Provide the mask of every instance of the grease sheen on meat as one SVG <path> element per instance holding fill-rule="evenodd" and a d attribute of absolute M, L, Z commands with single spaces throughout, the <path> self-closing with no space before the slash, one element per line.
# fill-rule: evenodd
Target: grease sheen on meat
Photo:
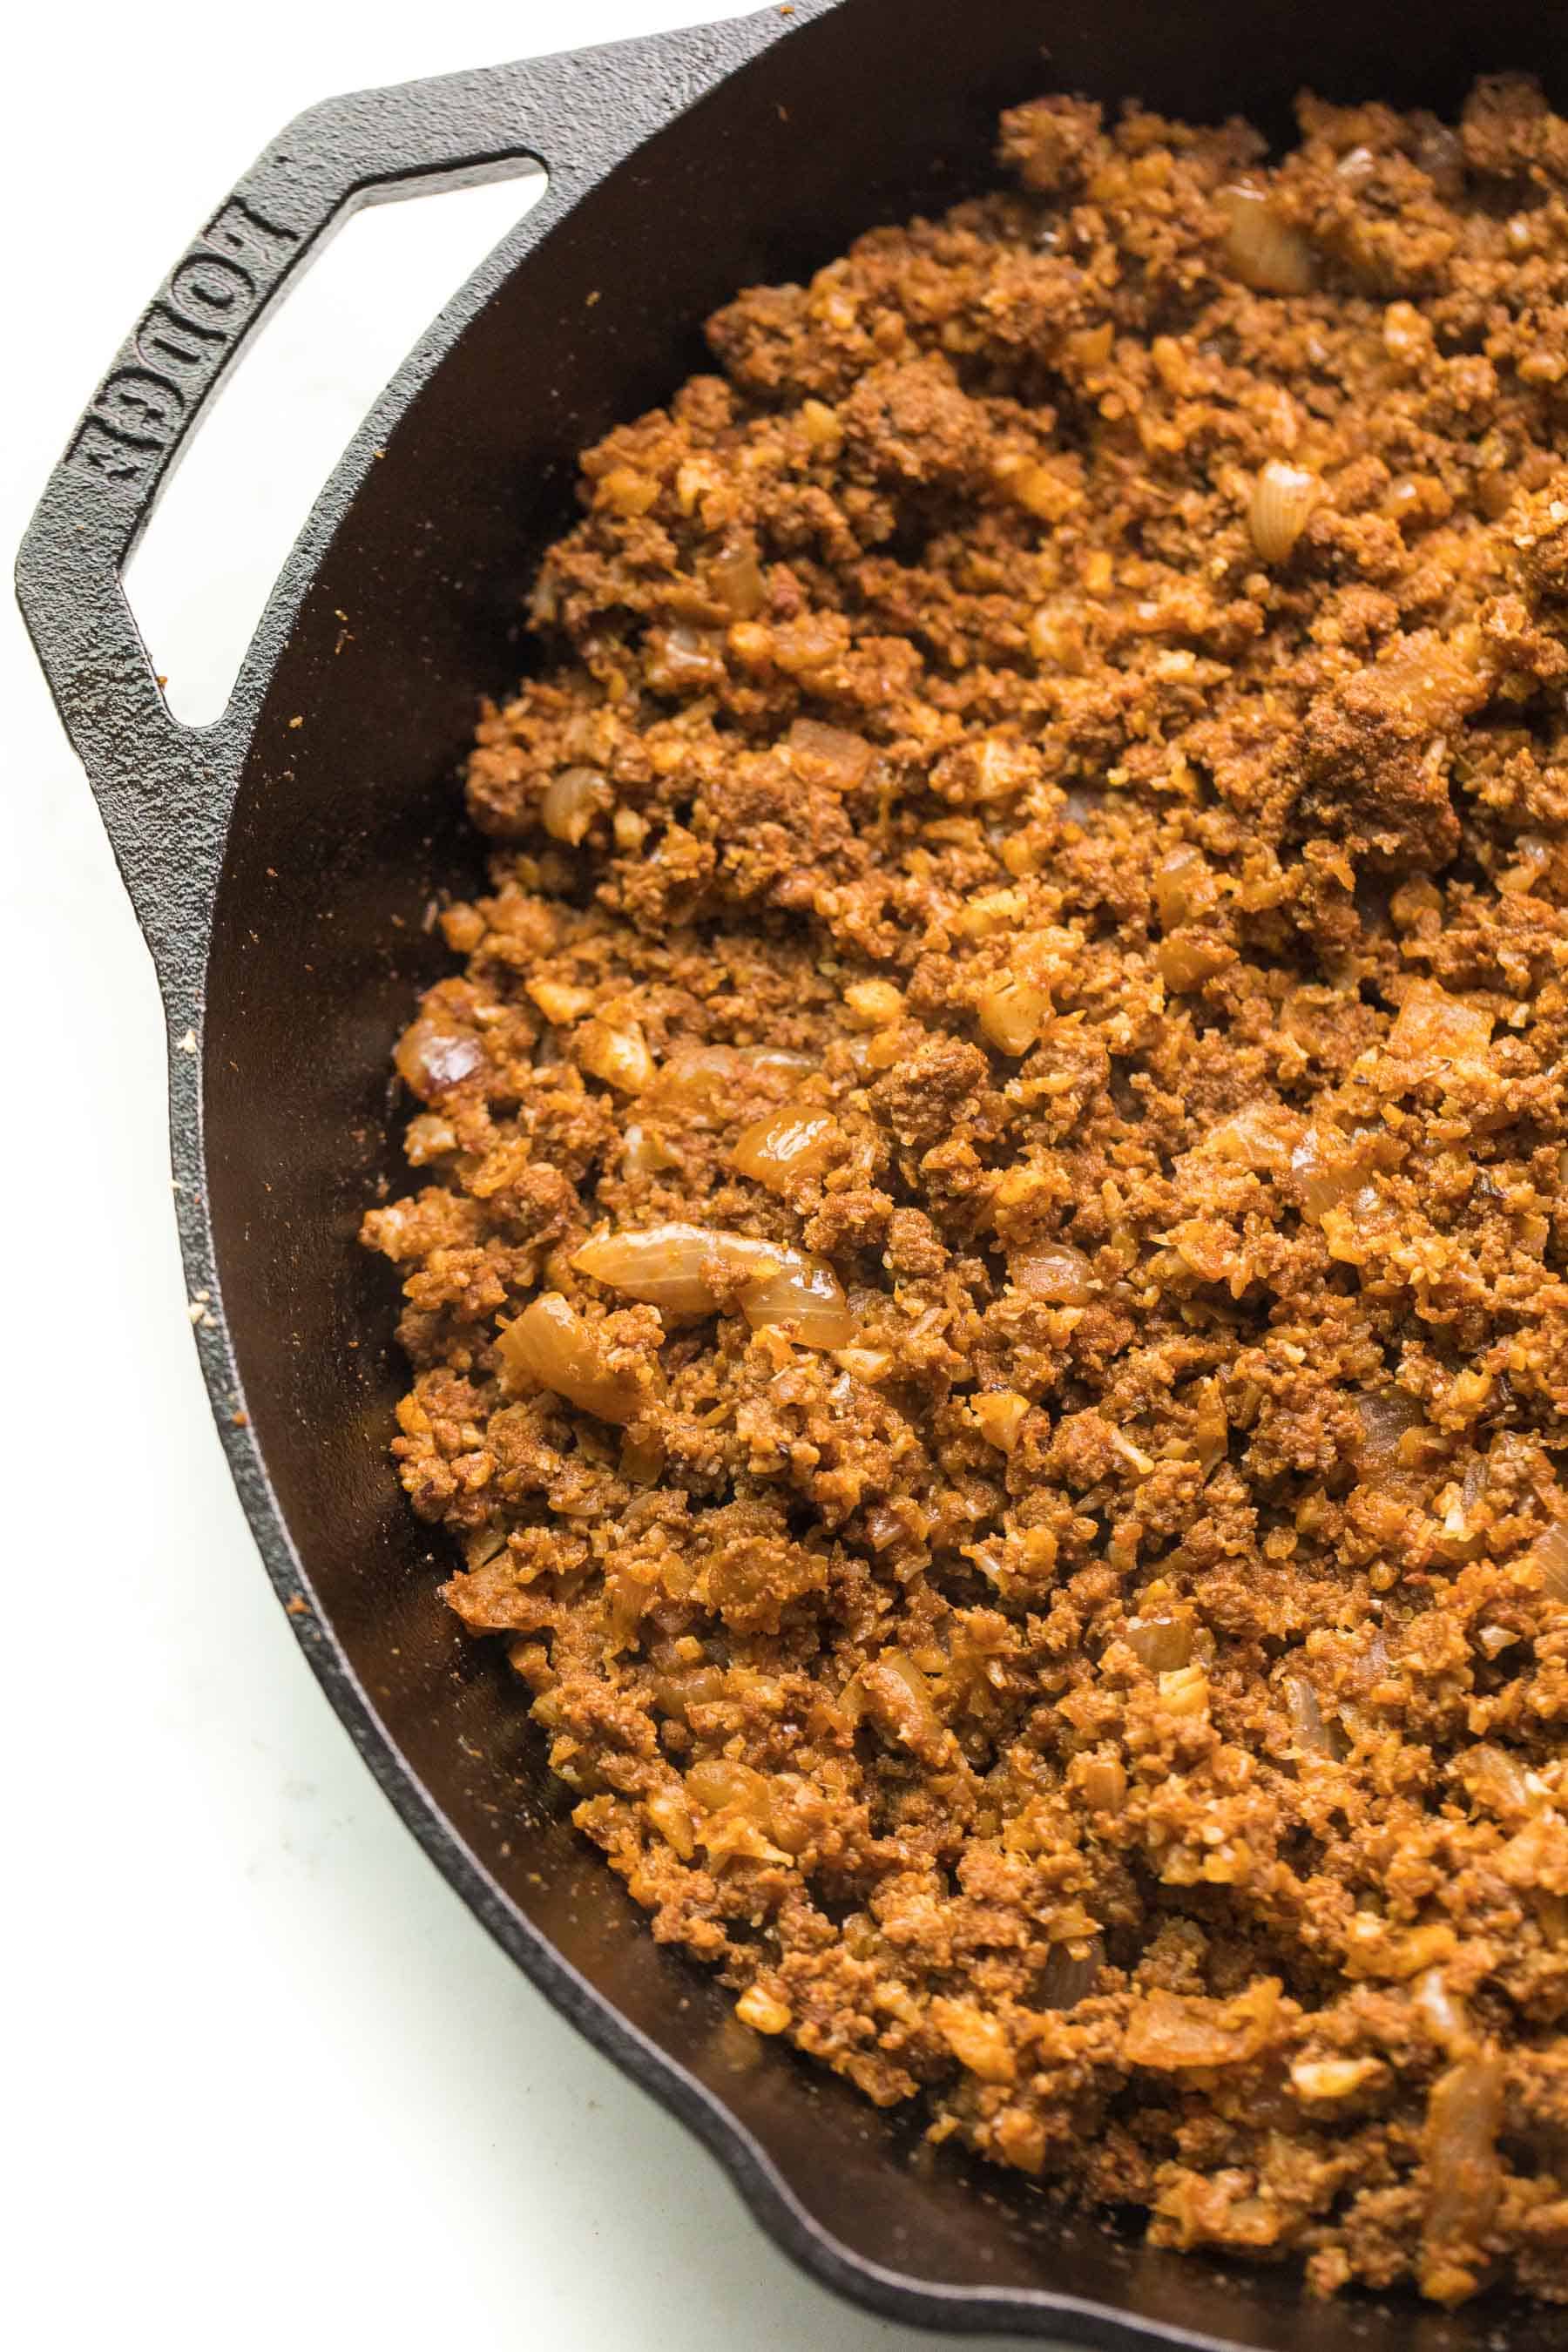
<path fill-rule="evenodd" d="M 863 240 L 806 284 L 749 290 L 710 322 L 714 370 L 584 456 L 583 516 L 538 572 L 533 672 L 480 726 L 467 790 L 494 851 L 491 895 L 443 916 L 464 971 L 430 990 L 398 1050 L 420 1189 L 368 1213 L 364 1237 L 399 1267 L 413 1381 L 395 1449 L 411 1501 L 463 1547 L 446 1596 L 476 1634 L 500 1635 L 576 1816 L 666 1938 L 718 1969 L 746 2021 L 1085 2204 L 1144 2208 L 1156 2242 L 1301 2263 L 1312 2288 L 1405 2284 L 1452 2303 L 1495 2281 L 1568 2297 L 1568 128 L 1524 82 L 1479 85 L 1458 123 L 1302 100 L 1299 148 L 1271 166 L 1258 137 L 1047 98 L 1004 120 L 1005 191 Z"/>

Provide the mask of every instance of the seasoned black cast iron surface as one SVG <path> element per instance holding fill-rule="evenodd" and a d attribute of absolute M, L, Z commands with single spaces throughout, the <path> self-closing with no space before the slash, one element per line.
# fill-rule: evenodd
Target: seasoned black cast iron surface
<path fill-rule="evenodd" d="M 1237 110 L 1282 129 L 1296 89 L 1452 109 L 1477 71 L 1526 67 L 1564 99 L 1568 26 L 1536 0 L 1453 0 L 1416 19 L 1391 0 L 1305 9 L 1282 0 L 804 0 L 733 24 L 331 101 L 292 124 L 210 219 L 119 357 L 47 488 L 17 566 L 22 604 L 155 957 L 169 1018 L 174 1171 L 188 1284 L 214 1299 L 197 1339 L 216 1418 L 252 1527 L 313 1666 L 384 1790 L 454 1885 L 556 2004 L 703 2135 L 775 2238 L 822 2278 L 889 2313 L 928 2324 L 1121 2344 L 1228 2341 L 1285 2352 L 1434 2352 L 1568 2339 L 1551 2317 L 1305 2304 L 1289 2274 L 1216 2270 L 1064 2221 L 1029 2183 L 937 2158 L 848 2090 L 734 2026 L 722 1989 L 655 1945 L 617 1882 L 574 1838 L 515 1698 L 437 1601 L 427 1537 L 407 1511 L 384 1457 L 398 1367 L 389 1283 L 353 1239 L 379 1175 L 400 1172 L 388 1132 L 387 1053 L 416 992 L 444 965 L 420 920 L 437 887 L 464 885 L 478 866 L 453 782 L 480 689 L 506 689 L 518 668 L 517 614 L 531 556 L 570 517 L 574 453 L 611 424 L 663 398 L 701 359 L 695 322 L 744 282 L 801 275 L 876 220 L 898 218 L 985 182 L 997 110 L 1053 86 L 1208 121 Z M 505 167 L 525 154 L 547 164 L 550 190 L 413 352 L 342 463 L 289 562 L 223 721 L 194 733 L 171 721 L 119 588 L 118 571 L 203 400 L 268 299 L 353 205 Z"/>

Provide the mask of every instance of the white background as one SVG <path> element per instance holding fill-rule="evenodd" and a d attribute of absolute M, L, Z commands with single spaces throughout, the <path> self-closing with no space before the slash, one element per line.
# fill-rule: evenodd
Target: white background
<path fill-rule="evenodd" d="M 293 1646 L 233 1496 L 196 1374 L 168 1198 L 162 1024 L 152 975 L 85 786 L 9 605 L 0 616 L 5 771 L 0 803 L 0 957 L 4 957 L 4 1538 L 10 1601 L 0 1732 L 8 1822 L 0 1991 L 11 2183 L 1 2198 L 0 2335 L 21 2352 L 92 2346 L 464 2347 L 862 2352 L 918 2340 L 839 2305 L 799 2276 L 756 2231 L 709 2157 L 562 2025 L 447 1891 L 374 1789 Z M 300 108 L 328 93 L 678 23 L 700 12 L 700 0 L 347 6 L 276 0 L 255 15 L 181 0 L 130 7 L 26 7 L 6 31 L 4 541 L 12 549 L 69 425 L 153 285 L 256 151 Z M 247 462 L 245 373 L 173 494 L 132 583 L 155 655 L 187 708 L 220 698 L 244 620 L 342 437 L 424 319 L 407 317 L 375 357 L 394 294 L 428 286 L 426 316 L 463 272 L 422 243 L 404 265 L 365 247 L 369 290 L 331 295 L 352 331 L 325 360 L 302 327 L 279 329 L 286 384 L 267 378 L 270 415 L 294 417 L 306 481 Z"/>

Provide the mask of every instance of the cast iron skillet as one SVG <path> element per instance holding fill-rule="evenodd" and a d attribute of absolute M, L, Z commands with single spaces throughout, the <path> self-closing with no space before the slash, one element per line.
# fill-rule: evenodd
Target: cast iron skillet
<path fill-rule="evenodd" d="M 513 682 L 520 595 L 534 553 L 569 517 L 575 450 L 667 394 L 703 358 L 695 324 L 742 283 L 802 274 L 873 221 L 900 217 L 985 182 L 997 108 L 1054 86 L 1211 120 L 1237 109 L 1282 131 L 1295 89 L 1452 108 L 1474 71 L 1522 65 L 1565 94 L 1568 33 L 1542 0 L 1441 0 L 1417 16 L 1403 0 L 804 0 L 727 25 L 331 100 L 290 125 L 207 224 L 124 346 L 49 482 L 21 551 L 18 593 L 62 716 L 85 765 L 155 962 L 168 1014 L 175 1191 L 190 1291 L 212 1303 L 195 1333 L 216 1420 L 252 1528 L 314 1670 L 384 1790 L 455 1887 L 557 2007 L 703 2137 L 777 2242 L 824 2281 L 888 2314 L 934 2326 L 1050 2335 L 1105 2345 L 1239 2344 L 1277 2351 L 1479 2352 L 1506 2316 L 1495 2305 L 1450 2318 L 1371 2301 L 1314 2307 L 1284 2273 L 1212 2268 L 1063 2218 L 1022 2179 L 925 2154 L 910 2129 L 731 2021 L 729 2001 L 703 1973 L 655 1945 L 618 1883 L 574 1838 L 513 1694 L 436 1599 L 432 1550 L 390 1477 L 384 1449 L 403 1373 L 391 1343 L 392 1286 L 353 1235 L 380 1179 L 400 1180 L 386 1076 L 391 1041 L 443 960 L 420 923 L 433 891 L 478 867 L 452 781 L 480 691 Z M 550 189 L 412 352 L 337 469 L 288 562 L 223 719 L 189 732 L 171 719 L 120 588 L 119 571 L 206 397 L 264 308 L 354 205 L 500 169 L 525 155 L 546 164 Z M 1542 2315 L 1519 2315 L 1519 2342 L 1565 2340 Z"/>

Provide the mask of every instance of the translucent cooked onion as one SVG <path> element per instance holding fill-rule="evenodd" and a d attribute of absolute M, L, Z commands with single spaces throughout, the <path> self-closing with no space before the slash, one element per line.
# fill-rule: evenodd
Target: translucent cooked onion
<path fill-rule="evenodd" d="M 1497 1743 L 1484 1742 L 1477 1746 L 1461 1763 L 1458 1774 L 1468 1794 L 1476 1801 L 1506 1822 L 1530 1811 L 1531 1801 L 1525 1769 L 1512 1754 Z"/>
<path fill-rule="evenodd" d="M 1022 1056 L 1037 1041 L 1052 1007 L 1047 993 L 1023 981 L 1006 981 L 988 990 L 978 1003 L 978 1016 L 980 1030 L 990 1044 L 1015 1059 Z"/>
<path fill-rule="evenodd" d="M 1222 2065 L 1247 2061 L 1266 2046 L 1274 2032 L 1279 1990 L 1279 1979 L 1261 1979 L 1227 2003 L 1155 1988 L 1134 2001 L 1125 2026 L 1122 2054 L 1128 2063 L 1163 2072 Z"/>
<path fill-rule="evenodd" d="M 1152 886 L 1156 909 L 1162 926 L 1168 930 L 1205 911 L 1215 898 L 1213 877 L 1202 852 L 1191 845 L 1181 845 L 1165 856 L 1155 871 Z"/>
<path fill-rule="evenodd" d="M 1429 2092 L 1423 2140 L 1426 2205 L 1421 2283 L 1423 2293 L 1438 2301 L 1458 2301 L 1477 2284 L 1471 2263 L 1455 2260 L 1456 2253 L 1478 2248 L 1501 2195 L 1503 2175 L 1496 2147 L 1503 2117 L 1504 2069 L 1500 2058 L 1490 2052 L 1479 2052 L 1461 2059 L 1436 2079 Z"/>
<path fill-rule="evenodd" d="M 1014 2081 L 1016 2067 L 1002 2019 L 971 2002 L 950 2000 L 940 1996 L 931 2002 L 930 2018 L 960 2063 L 984 2082 L 1003 2084 Z"/>
<path fill-rule="evenodd" d="M 695 1763 L 685 1775 L 684 1787 L 688 1797 L 705 1811 L 713 1812 L 733 1805 L 752 1814 L 760 1826 L 769 1823 L 769 1791 L 766 1778 L 753 1768 L 725 1759 L 716 1759 Z"/>
<path fill-rule="evenodd" d="M 1229 1431 L 1228 1417 L 1224 1396 L 1216 1378 L 1204 1382 L 1194 1418 L 1194 1437 L 1199 1462 L 1206 1471 L 1227 1451 Z"/>
<path fill-rule="evenodd" d="M 825 769 L 831 782 L 847 790 L 860 782 L 873 757 L 872 746 L 860 735 L 803 717 L 794 721 L 785 739 L 788 751 Z"/>
<path fill-rule="evenodd" d="M 1247 1106 L 1215 1129 L 1208 1138 L 1208 1148 L 1222 1158 L 1248 1168 L 1276 1176 L 1290 1169 L 1292 1153 L 1302 1139 L 1302 1123 L 1299 1116 L 1279 1104 L 1258 1103 Z"/>
<path fill-rule="evenodd" d="M 755 1120 L 742 1132 L 731 1155 L 731 1165 L 743 1174 L 776 1192 L 785 1192 L 795 1179 L 817 1172 L 830 1160 L 837 1129 L 831 1115 L 813 1106 L 787 1105 Z"/>
<path fill-rule="evenodd" d="M 798 1344 L 832 1350 L 846 1347 L 855 1336 L 857 1326 L 849 1311 L 838 1279 L 826 1260 L 791 1251 L 776 1274 L 749 1287 L 742 1298 L 742 1310 L 752 1330 L 775 1327 Z"/>
<path fill-rule="evenodd" d="M 735 1083 L 751 1072 L 775 1073 L 784 1078 L 809 1075 L 818 1066 L 811 1056 L 782 1048 L 688 1045 L 675 1047 L 658 1072 L 658 1095 L 696 1106 L 710 1096 L 716 1085 Z"/>
<path fill-rule="evenodd" d="M 901 1018 L 904 1007 L 901 992 L 893 983 L 880 979 L 869 979 L 851 983 L 844 989 L 844 1005 L 852 1022 L 860 1029 L 874 1030 L 892 1025 Z"/>
<path fill-rule="evenodd" d="M 889 1647 L 854 1678 L 858 1686 L 860 1710 L 889 1737 L 913 1749 L 937 1740 L 942 1729 L 926 1677 L 904 1652 Z"/>
<path fill-rule="evenodd" d="M 1431 1967 L 1415 1979 L 1411 1999 L 1440 2045 L 1455 2053 L 1470 2033 L 1462 2005 L 1450 1992 L 1441 1967 Z"/>
<path fill-rule="evenodd" d="M 1193 993 L 1235 959 L 1235 950 L 1222 940 L 1189 926 L 1179 927 L 1161 942 L 1154 961 L 1166 985 L 1175 993 Z"/>
<path fill-rule="evenodd" d="M 1257 552 L 1267 564 L 1279 563 L 1289 558 L 1321 493 L 1321 484 L 1316 474 L 1277 459 L 1269 459 L 1258 473 L 1248 506 L 1248 529 Z"/>
<path fill-rule="evenodd" d="M 1121 1813 L 1125 1801 L 1127 1781 L 1125 1769 L 1118 1759 L 1089 1756 L 1076 1767 L 1076 1777 L 1085 1802 L 1092 1811 L 1115 1815 Z"/>
<path fill-rule="evenodd" d="M 1389 1035 L 1388 1049 L 1399 1057 L 1436 1069 L 1475 1062 L 1485 1057 L 1494 1026 L 1494 1015 L 1455 997 L 1432 982 L 1417 982 L 1405 997 Z"/>
<path fill-rule="evenodd" d="M 1129 1622 L 1122 1638 L 1145 1668 L 1152 1672 L 1163 1673 L 1187 1666 L 1192 1655 L 1194 1630 L 1190 1622 L 1172 1616 L 1145 1619 L 1135 1618 Z"/>
<path fill-rule="evenodd" d="M 504 1384 L 510 1388 L 532 1384 L 548 1389 L 596 1417 L 620 1425 L 631 1421 L 647 1399 L 637 1379 L 609 1370 L 596 1331 L 558 1294 L 546 1294 L 534 1299 L 515 1321 L 501 1328 L 497 1341 Z"/>
<path fill-rule="evenodd" d="M 1531 1562 L 1541 1570 L 1543 1591 L 1548 1597 L 1560 1603 L 1568 1604 L 1568 1517 L 1556 1519 L 1535 1542 L 1529 1556 Z"/>
<path fill-rule="evenodd" d="M 422 1013 L 401 1036 L 394 1055 L 396 1069 L 413 1093 L 422 1101 L 433 1101 L 479 1071 L 484 1063 L 483 1048 L 476 1036 L 433 1013 Z"/>
<path fill-rule="evenodd" d="M 760 611 L 766 599 L 766 583 L 753 548 L 739 540 L 725 546 L 710 564 L 708 578 L 715 596 L 736 619 L 750 619 Z"/>
<path fill-rule="evenodd" d="M 640 1093 L 655 1076 L 655 1064 L 639 1026 L 634 1023 L 618 1024 L 596 1018 L 585 1023 L 574 1034 L 573 1049 L 581 1068 L 623 1093 Z"/>
<path fill-rule="evenodd" d="M 1104 1947 L 1101 1937 L 1098 1934 L 1083 1941 L 1054 1944 L 1037 1978 L 1033 1993 L 1033 2004 L 1042 2010 L 1069 2011 L 1094 1992 L 1104 1959 Z"/>
<path fill-rule="evenodd" d="M 1362 1433 L 1355 1448 L 1357 1468 L 1366 1476 L 1376 1478 L 1402 1465 L 1404 1440 L 1409 1433 L 1426 1427 L 1424 1411 L 1420 1402 L 1396 1388 L 1359 1396 L 1354 1401 Z"/>
<path fill-rule="evenodd" d="M 1038 1247 L 1009 1262 L 1009 1277 L 1017 1287 L 1053 1304 L 1081 1306 L 1089 1303 L 1093 1296 L 1092 1263 L 1082 1251 L 1067 1243 L 1053 1243 Z"/>
<path fill-rule="evenodd" d="M 1234 185 L 1220 192 L 1218 201 L 1226 221 L 1226 256 L 1232 271 L 1250 290 L 1281 295 L 1302 294 L 1311 290 L 1316 272 L 1312 247 L 1300 231 L 1281 219 L 1263 192 L 1243 185 Z"/>
<path fill-rule="evenodd" d="M 527 982 L 527 993 L 552 1027 L 569 1027 L 592 1009 L 594 998 L 592 990 L 542 975 L 537 975 Z"/>
<path fill-rule="evenodd" d="M 629 1177 L 647 1177 L 680 1165 L 676 1155 L 668 1150 L 660 1137 L 639 1122 L 631 1122 L 624 1129 L 621 1169 Z"/>
<path fill-rule="evenodd" d="M 657 690 L 666 692 L 699 692 L 722 683 L 726 669 L 720 641 L 689 625 L 677 624 L 648 630 L 647 642 L 649 656 L 647 678 Z"/>
<path fill-rule="evenodd" d="M 1315 1688 L 1304 1676 L 1292 1674 L 1282 1677 L 1281 1686 L 1295 1738 L 1300 1747 L 1334 1760 L 1340 1752 L 1329 1726 L 1325 1722 Z"/>
<path fill-rule="evenodd" d="M 553 838 L 574 847 L 579 845 L 589 830 L 595 816 L 610 806 L 613 796 L 605 776 L 587 767 L 572 767 L 554 775 L 544 792 L 541 811 L 544 830 Z"/>
<path fill-rule="evenodd" d="M 1290 1154 L 1289 1171 L 1305 1215 L 1316 1222 L 1336 1208 L 1363 1185 L 1364 1173 L 1350 1139 L 1338 1130 L 1310 1126 Z"/>
<path fill-rule="evenodd" d="M 672 1312 L 708 1316 L 738 1293 L 738 1302 L 752 1328 L 778 1327 L 802 1344 L 832 1349 L 848 1345 L 857 1329 L 837 1276 L 826 1261 L 784 1245 L 726 1231 L 672 1222 L 641 1231 L 605 1234 L 587 1243 L 572 1259 L 573 1268 L 631 1297 Z"/>
<path fill-rule="evenodd" d="M 1027 1398 L 1007 1388 L 981 1392 L 973 1398 L 972 1409 L 987 1441 L 1003 1452 L 1010 1454 L 1016 1446 L 1022 1425 L 1030 1409 Z"/>

